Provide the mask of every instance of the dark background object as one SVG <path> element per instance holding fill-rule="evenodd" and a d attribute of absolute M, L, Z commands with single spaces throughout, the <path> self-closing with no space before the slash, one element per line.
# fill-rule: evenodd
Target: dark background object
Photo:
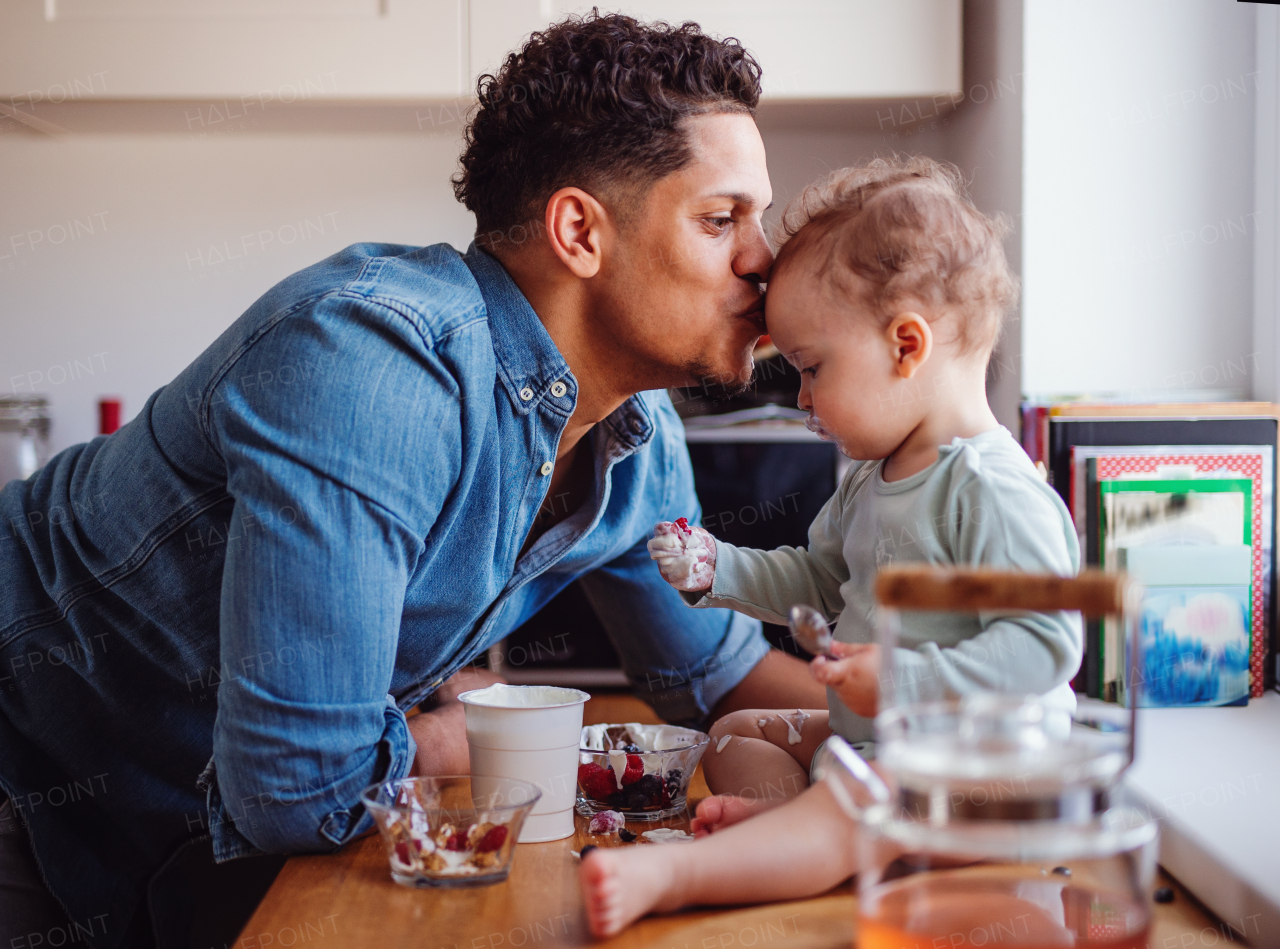
<path fill-rule="evenodd" d="M 772 404 L 790 408 L 795 408 L 800 387 L 800 374 L 780 354 L 756 361 L 750 388 L 745 391 L 731 394 L 725 387 L 711 378 L 704 380 L 702 385 L 669 390 L 673 404 L 681 418 L 725 413 Z"/>
<path fill-rule="evenodd" d="M 768 443 L 743 441 L 690 444 L 697 493 L 703 506 L 703 526 L 715 536 L 735 545 L 771 549 L 782 545 L 805 546 L 809 524 L 835 491 L 836 449 L 830 443 Z M 600 674 L 619 669 L 618 657 L 580 587 L 575 582 L 554 598 L 539 612 L 510 635 L 505 644 L 504 673 L 513 681 L 525 681 L 527 675 L 545 682 L 588 685 L 625 685 L 621 674 Z M 807 659 L 808 655 L 794 643 L 786 627 L 765 624 L 765 636 L 774 646 Z"/>

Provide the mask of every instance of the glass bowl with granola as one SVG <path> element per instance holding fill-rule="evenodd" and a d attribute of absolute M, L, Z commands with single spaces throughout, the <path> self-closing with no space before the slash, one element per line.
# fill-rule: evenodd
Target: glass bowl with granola
<path fill-rule="evenodd" d="M 523 820 L 542 794 L 534 784 L 514 779 L 493 777 L 439 776 L 406 778 L 370 786 L 360 796 L 376 822 L 387 850 L 392 879 L 402 885 L 414 887 L 473 887 L 499 882 L 508 877 Z"/>

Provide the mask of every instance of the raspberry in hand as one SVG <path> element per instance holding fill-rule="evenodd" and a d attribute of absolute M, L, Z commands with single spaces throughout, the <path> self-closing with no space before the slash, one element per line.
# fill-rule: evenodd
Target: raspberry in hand
<path fill-rule="evenodd" d="M 716 547 L 714 537 L 703 528 L 689 525 L 685 517 L 673 522 L 660 522 L 655 527 L 654 536 L 647 544 L 650 556 L 657 564 L 664 579 L 677 590 L 689 592 L 708 591 L 712 586 L 716 556 Z"/>

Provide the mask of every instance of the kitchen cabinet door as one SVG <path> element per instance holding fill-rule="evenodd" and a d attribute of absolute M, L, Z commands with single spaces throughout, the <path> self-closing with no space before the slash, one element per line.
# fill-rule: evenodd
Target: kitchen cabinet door
<path fill-rule="evenodd" d="M 736 37 L 755 54 L 763 69 L 764 94 L 767 100 L 875 99 L 956 94 L 962 89 L 961 55 L 962 49 L 961 0 L 797 0 L 788 4 L 772 0 L 625 0 L 621 3 L 599 4 L 600 9 L 627 13 L 646 20 L 696 21 L 710 34 Z M 498 67 L 505 53 L 517 46 L 529 34 L 568 13 L 587 13 L 593 4 L 561 0 L 470 0 L 470 45 L 472 77 Z"/>
<path fill-rule="evenodd" d="M 33 103 L 91 98 L 132 99 L 246 99 L 248 107 L 307 99 L 335 100 L 440 98 L 467 93 L 466 0 L 4 0 L 0 5 L 0 97 Z"/>

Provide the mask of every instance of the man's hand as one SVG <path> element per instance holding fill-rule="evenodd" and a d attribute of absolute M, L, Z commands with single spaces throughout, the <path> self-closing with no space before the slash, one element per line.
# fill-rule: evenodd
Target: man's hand
<path fill-rule="evenodd" d="M 860 716 L 873 717 L 877 714 L 879 694 L 878 681 L 881 651 L 878 644 L 848 644 L 837 641 L 832 643 L 831 650 L 838 658 L 830 660 L 820 656 L 814 659 L 810 666 L 814 678 L 819 682 L 833 689 L 846 706 Z"/>
<path fill-rule="evenodd" d="M 441 686 L 434 695 L 439 704 L 434 708 L 408 719 L 408 728 L 417 745 L 417 752 L 409 776 L 423 776 L 470 773 L 469 748 L 467 743 L 464 706 L 457 699 L 458 695 L 468 690 L 482 688 L 505 680 L 486 669 L 464 668 Z"/>
<path fill-rule="evenodd" d="M 716 543 L 714 537 L 703 528 L 689 525 L 684 517 L 674 522 L 660 521 L 655 527 L 654 536 L 647 545 L 650 556 L 657 564 L 664 579 L 677 590 L 688 592 L 699 592 L 711 590 L 716 560 Z"/>

